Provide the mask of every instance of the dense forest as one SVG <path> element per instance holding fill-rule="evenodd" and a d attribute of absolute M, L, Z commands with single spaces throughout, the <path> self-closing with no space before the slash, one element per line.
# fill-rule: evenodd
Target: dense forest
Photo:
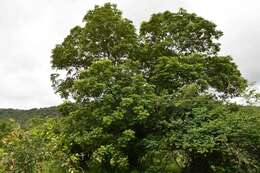
<path fill-rule="evenodd" d="M 24 125 L 29 119 L 34 118 L 40 118 L 58 116 L 60 115 L 60 113 L 58 109 L 58 107 L 54 106 L 50 107 L 42 108 L 36 108 L 27 110 L 15 109 L 0 109 L 0 118 L 1 120 L 5 120 L 12 119 L 16 121 L 20 124 Z"/>
<path fill-rule="evenodd" d="M 0 109 L 0 172 L 6 173 L 260 173 L 260 107 L 258 107 L 259 94 L 250 87 L 247 80 L 243 78 L 237 66 L 231 56 L 220 55 L 220 44 L 218 40 L 223 34 L 214 23 L 183 9 L 176 12 L 167 11 L 150 15 L 150 19 L 142 22 L 138 31 L 131 21 L 123 17 L 122 13 L 114 4 L 106 3 L 87 12 L 83 19 L 84 24 L 73 28 L 60 44 L 59 42 L 52 51 L 51 64 L 53 71 L 51 77 L 53 89 L 66 101 L 57 107 L 27 110 Z M 240 97 L 245 100 L 246 106 L 232 101 L 235 97 Z"/>

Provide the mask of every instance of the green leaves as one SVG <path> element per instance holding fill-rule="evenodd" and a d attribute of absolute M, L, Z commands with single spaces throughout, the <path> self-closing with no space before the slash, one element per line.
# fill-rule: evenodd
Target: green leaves
<path fill-rule="evenodd" d="M 214 89 L 218 92 L 227 97 L 232 96 L 238 96 L 241 92 L 245 90 L 247 84 L 246 80 L 242 78 L 240 73 L 236 65 L 231 61 L 233 60 L 229 57 L 212 56 L 210 57 L 196 54 L 189 55 L 183 56 L 165 57 L 159 57 L 157 63 L 155 66 L 151 77 L 150 78 L 152 83 L 153 83 L 157 86 L 159 90 L 167 89 L 171 93 L 179 90 L 182 86 L 191 84 L 195 82 L 202 92 L 208 89 Z"/>
<path fill-rule="evenodd" d="M 232 172 L 256 172 L 260 169 L 256 162 L 260 160 L 254 153 L 259 151 L 258 118 L 255 118 L 253 123 L 247 118 L 227 103 L 225 99 L 240 95 L 247 88 L 247 82 L 241 75 L 237 67 L 229 56 L 219 56 L 220 45 L 217 41 L 222 35 L 221 31 L 217 30 L 215 24 L 183 9 L 176 13 L 168 12 L 153 14 L 149 21 L 143 22 L 138 36 L 131 21 L 122 17 L 122 12 L 113 5 L 108 3 L 101 6 L 97 6 L 85 14 L 83 27 L 75 26 L 61 44 L 58 44 L 52 53 L 52 66 L 55 70 L 64 70 L 66 74 L 63 79 L 60 71 L 52 74 L 53 84 L 56 90 L 63 97 L 70 97 L 72 102 L 65 102 L 60 109 L 64 117 L 58 143 L 64 157 L 65 167 L 72 171 L 127 172 L 133 171 L 150 173 L 155 172 L 183 172 L 187 173 Z M 251 125 L 255 130 L 249 130 Z"/>
<path fill-rule="evenodd" d="M 66 70 L 67 73 L 65 78 L 59 77 L 60 72 L 58 71 L 57 74 L 53 74 L 53 85 L 58 88 L 56 91 L 64 97 L 68 97 L 72 85 L 68 84 L 69 79 L 75 80 L 77 77 L 80 70 L 86 69 L 91 65 L 93 61 L 105 59 L 108 59 L 115 64 L 120 62 L 124 59 L 133 57 L 133 55 L 137 46 L 137 34 L 135 33 L 135 29 L 132 22 L 122 17 L 122 13 L 113 5 L 108 3 L 103 6 L 96 6 L 94 10 L 90 10 L 85 16 L 83 20 L 85 25 L 83 27 L 77 26 L 73 28 L 68 36 L 64 40 L 62 44 L 58 44 L 52 51 L 52 66 L 54 70 Z"/>
<path fill-rule="evenodd" d="M 121 153 L 112 145 L 105 145 L 107 146 L 102 146 L 95 151 L 92 156 L 93 158 L 94 163 L 100 165 L 108 165 L 108 167 L 105 167 L 104 171 L 113 171 L 125 169 L 128 167 L 128 160 L 126 156 L 125 156 Z"/>
<path fill-rule="evenodd" d="M 215 24 L 200 17 L 193 13 L 192 14 L 188 13 L 185 9 L 181 9 L 176 13 L 172 13 L 168 11 L 163 13 L 153 14 L 149 21 L 142 23 L 141 28 L 141 35 L 143 39 L 153 50 L 152 52 L 156 54 L 157 57 L 161 56 L 170 55 L 197 53 L 216 54 L 219 50 L 219 44 L 214 42 L 222 36 L 222 32 L 217 30 Z"/>
<path fill-rule="evenodd" d="M 247 85 L 247 81 L 242 77 L 240 72 L 237 68 L 237 66 L 233 61 L 232 63 L 232 58 L 228 56 L 227 57 L 221 56 L 212 56 L 214 57 L 210 57 L 206 60 L 206 64 L 207 68 L 205 73 L 209 76 L 209 84 L 219 92 L 223 92 L 225 94 L 233 96 L 239 96 L 246 89 Z"/>

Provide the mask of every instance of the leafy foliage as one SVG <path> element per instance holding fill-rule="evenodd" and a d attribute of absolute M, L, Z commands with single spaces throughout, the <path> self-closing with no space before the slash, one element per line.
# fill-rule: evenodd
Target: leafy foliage
<path fill-rule="evenodd" d="M 33 117 L 41 117 L 56 116 L 60 116 L 60 113 L 57 106 L 53 106 L 51 107 L 35 109 L 24 110 L 16 109 L 0 109 L 0 118 L 3 119 L 10 119 L 10 118 L 15 120 L 20 124 L 23 126 L 26 126 L 26 122 Z"/>
<path fill-rule="evenodd" d="M 85 23 L 84 27 L 77 26 L 71 30 L 71 32 L 64 40 L 62 44 L 58 44 L 54 50 L 53 48 L 52 61 L 52 67 L 61 70 L 66 69 L 67 74 L 65 79 L 59 78 L 60 74 L 58 73 L 52 74 L 52 80 L 55 81 L 53 85 L 57 87 L 57 92 L 61 94 L 64 97 L 68 97 L 73 82 L 79 73 L 79 69 L 86 68 L 95 60 L 107 58 L 111 59 L 114 63 L 119 62 L 123 59 L 133 57 L 137 44 L 137 34 L 135 33 L 135 29 L 131 21 L 122 17 L 121 11 L 117 9 L 115 5 L 107 4 L 101 7 L 96 6 L 94 10 L 90 10 L 85 16 L 83 20 Z"/>

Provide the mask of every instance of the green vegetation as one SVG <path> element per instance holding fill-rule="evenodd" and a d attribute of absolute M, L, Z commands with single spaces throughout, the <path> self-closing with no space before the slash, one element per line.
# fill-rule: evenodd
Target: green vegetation
<path fill-rule="evenodd" d="M 0 119 L 13 119 L 17 121 L 18 123 L 23 125 L 30 119 L 34 117 L 36 118 L 52 116 L 59 116 L 60 114 L 58 108 L 59 107 L 53 106 L 51 107 L 43 108 L 35 109 L 37 108 L 27 110 L 13 109 L 0 109 Z"/>
<path fill-rule="evenodd" d="M 44 117 L 38 117 L 27 120 L 26 128 L 22 128 L 15 120 L 3 120 L 0 124 L 1 131 L 0 166 L 0 172 L 35 173 L 75 173 L 79 172 L 94 173 L 260 173 L 260 108 L 252 105 L 248 106 L 241 106 L 227 101 L 233 97 L 246 95 L 249 101 L 257 99 L 258 95 L 248 91 L 247 81 L 241 76 L 240 72 L 230 56 L 219 56 L 220 44 L 216 41 L 222 36 L 222 32 L 217 30 L 215 24 L 181 9 L 176 14 L 168 11 L 152 15 L 150 20 L 142 23 L 138 33 L 131 21 L 122 17 L 121 11 L 114 5 L 108 3 L 103 6 L 97 6 L 86 14 L 84 18 L 84 26 L 75 26 L 61 44 L 56 45 L 52 52 L 52 65 L 54 72 L 51 77 L 55 91 L 67 100 L 59 108 L 60 116 Z M 66 71 L 66 76 L 62 75 Z"/>

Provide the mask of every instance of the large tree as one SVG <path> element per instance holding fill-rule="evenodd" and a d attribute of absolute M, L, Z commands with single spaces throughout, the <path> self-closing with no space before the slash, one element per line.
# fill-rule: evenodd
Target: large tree
<path fill-rule="evenodd" d="M 137 34 L 131 21 L 122 17 L 122 13 L 113 5 L 108 3 L 103 6 L 96 6 L 94 10 L 90 10 L 84 18 L 84 27 L 74 27 L 64 41 L 53 49 L 52 56 L 52 67 L 57 71 L 52 76 L 54 86 L 57 92 L 63 97 L 71 97 L 73 101 L 64 103 L 60 108 L 64 117 L 63 128 L 60 137 L 60 146 L 67 157 L 67 165 L 71 170 L 80 171 L 85 170 L 89 171 L 93 170 L 103 172 L 176 172 L 180 170 L 193 173 L 226 172 L 258 172 L 257 162 L 259 158 L 254 154 L 252 147 L 256 146 L 257 142 L 240 141 L 236 135 L 247 130 L 243 124 L 247 122 L 233 123 L 233 119 L 238 120 L 236 107 L 225 102 L 226 98 L 240 95 L 247 86 L 247 82 L 241 75 L 231 57 L 217 55 L 221 45 L 216 41 L 223 33 L 217 30 L 215 24 L 182 9 L 177 14 L 168 11 L 152 15 L 150 20 L 142 23 L 139 34 Z M 251 139 L 253 133 L 248 133 L 247 139 Z M 260 136 L 255 135 L 258 141 Z M 65 70 L 66 76 L 62 76 Z"/>

